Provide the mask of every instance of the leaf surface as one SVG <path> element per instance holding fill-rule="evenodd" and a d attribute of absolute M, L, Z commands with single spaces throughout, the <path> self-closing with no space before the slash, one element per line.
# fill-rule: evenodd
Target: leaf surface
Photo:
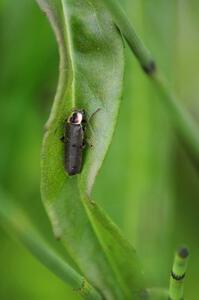
<path fill-rule="evenodd" d="M 15 203 L 6 193 L 2 191 L 0 186 L 0 223 L 3 228 L 11 235 L 12 235 L 20 241 L 36 258 L 59 278 L 65 283 L 69 284 L 75 292 L 79 293 L 84 299 L 89 300 L 100 300 L 102 299 L 96 290 L 81 276 L 63 260 L 40 235 L 35 229 L 31 223 L 29 219 L 22 209 L 17 205 Z"/>
<path fill-rule="evenodd" d="M 95 179 L 110 144 L 115 125 L 120 102 L 123 79 L 123 43 L 120 35 L 111 17 L 100 1 L 91 0 L 87 1 L 79 0 L 48 1 L 40 0 L 38 2 L 49 18 L 55 32 L 59 47 L 60 55 L 60 76 L 56 95 L 51 114 L 46 127 L 42 155 L 42 173 L 41 184 L 42 198 L 49 216 L 51 220 L 55 236 L 62 241 L 68 251 L 78 266 L 81 272 L 101 293 L 107 299 L 130 299 L 139 297 L 139 293 L 143 286 L 142 272 L 135 251 L 122 236 L 118 230 L 95 203 L 91 201 L 90 196 Z M 63 157 L 63 144 L 59 141 L 63 134 L 64 123 L 71 110 L 75 107 L 85 110 L 87 115 L 87 138 L 93 147 L 86 147 L 82 173 L 77 176 L 70 177 L 64 172 Z"/>

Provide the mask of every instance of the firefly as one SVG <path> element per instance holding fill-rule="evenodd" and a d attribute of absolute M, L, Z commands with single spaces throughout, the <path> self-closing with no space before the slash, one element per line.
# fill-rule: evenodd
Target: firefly
<path fill-rule="evenodd" d="M 74 109 L 66 121 L 64 131 L 64 135 L 63 139 L 64 145 L 64 167 L 66 172 L 71 176 L 75 175 L 81 172 L 82 166 L 83 150 L 85 145 L 85 141 L 84 137 L 86 120 L 85 115 L 85 111 L 83 110 Z"/>

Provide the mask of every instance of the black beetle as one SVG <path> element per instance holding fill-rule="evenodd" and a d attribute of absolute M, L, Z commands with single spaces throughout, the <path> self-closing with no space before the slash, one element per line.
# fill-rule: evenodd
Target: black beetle
<path fill-rule="evenodd" d="M 82 110 L 74 109 L 66 121 L 65 125 L 63 141 L 64 141 L 64 163 L 65 171 L 71 176 L 75 175 L 81 172 L 82 165 L 83 149 L 85 144 L 84 141 L 84 134 L 86 121 L 85 112 L 86 111 Z"/>

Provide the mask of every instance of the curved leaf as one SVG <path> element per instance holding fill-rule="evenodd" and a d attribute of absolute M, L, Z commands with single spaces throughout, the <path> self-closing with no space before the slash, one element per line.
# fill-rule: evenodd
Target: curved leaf
<path fill-rule="evenodd" d="M 15 204 L 10 198 L 7 194 L 5 194 L 0 188 L 0 222 L 1 224 L 9 234 L 14 235 L 38 260 L 56 275 L 65 283 L 70 285 L 73 289 L 77 293 L 87 300 L 101 300 L 102 298 L 94 288 L 79 274 L 62 259 L 57 254 L 43 239 L 36 231 L 24 212 L 19 208 Z"/>
<path fill-rule="evenodd" d="M 109 146 L 114 129 L 120 101 L 123 76 L 123 45 L 121 37 L 109 14 L 100 1 L 92 0 L 64 0 L 60 1 L 44 0 L 37 0 L 40 5 L 48 15 L 55 32 L 59 46 L 60 56 L 60 77 L 57 92 L 50 117 L 46 127 L 46 133 L 44 139 L 42 155 L 42 173 L 41 184 L 42 198 L 52 223 L 55 236 L 62 241 L 82 273 L 102 294 L 107 299 L 127 299 L 138 298 L 143 287 L 143 281 L 141 269 L 135 251 L 123 238 L 120 233 L 100 209 L 89 199 L 94 181 Z M 88 121 L 87 135 L 93 146 L 92 148 L 86 147 L 82 173 L 77 176 L 70 177 L 64 172 L 63 159 L 63 144 L 59 141 L 63 134 L 63 128 L 65 120 L 73 107 L 86 109 Z"/>

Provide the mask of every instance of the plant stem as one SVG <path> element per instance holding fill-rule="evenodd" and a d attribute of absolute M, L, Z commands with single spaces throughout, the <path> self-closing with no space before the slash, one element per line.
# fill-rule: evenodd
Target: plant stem
<path fill-rule="evenodd" d="M 85 278 L 84 278 L 72 268 L 57 254 L 52 249 L 40 236 L 31 226 L 26 218 L 25 214 L 19 209 L 14 207 L 14 203 L 11 202 L 8 197 L 1 193 L 0 196 L 0 221 L 3 228 L 10 234 L 15 237 L 24 244 L 27 249 L 44 265 L 66 284 L 69 284 L 83 299 L 90 300 L 102 300 L 102 298 L 98 292 L 89 284 Z"/>
<path fill-rule="evenodd" d="M 114 19 L 117 26 L 120 30 L 129 45 L 129 46 L 137 58 L 140 64 L 147 74 L 148 73 L 152 73 L 155 69 L 155 65 L 151 55 L 149 51 L 145 46 L 142 41 L 138 36 L 127 16 L 124 11 L 118 3 L 117 0 L 102 0 L 105 4 L 111 13 Z"/>
<path fill-rule="evenodd" d="M 188 153 L 199 168 L 199 129 L 192 117 L 176 97 L 163 75 L 157 69 L 155 62 L 150 53 L 136 33 L 126 14 L 116 0 L 102 0 L 109 10 L 112 15 L 115 22 L 118 27 L 125 38 L 131 49 L 137 58 L 140 64 L 145 72 L 152 80 L 153 84 L 160 93 L 160 98 L 162 99 L 168 114 L 172 122 L 176 132 L 177 136 L 179 136 L 185 146 Z"/>
<path fill-rule="evenodd" d="M 189 253 L 187 249 L 188 248 L 182 248 L 177 251 L 175 256 L 172 270 L 170 279 L 169 294 L 169 299 L 172 300 L 182 300 L 184 295 L 182 294 L 184 294 L 183 289 L 184 291 L 184 280 L 186 272 L 188 259 Z"/>

